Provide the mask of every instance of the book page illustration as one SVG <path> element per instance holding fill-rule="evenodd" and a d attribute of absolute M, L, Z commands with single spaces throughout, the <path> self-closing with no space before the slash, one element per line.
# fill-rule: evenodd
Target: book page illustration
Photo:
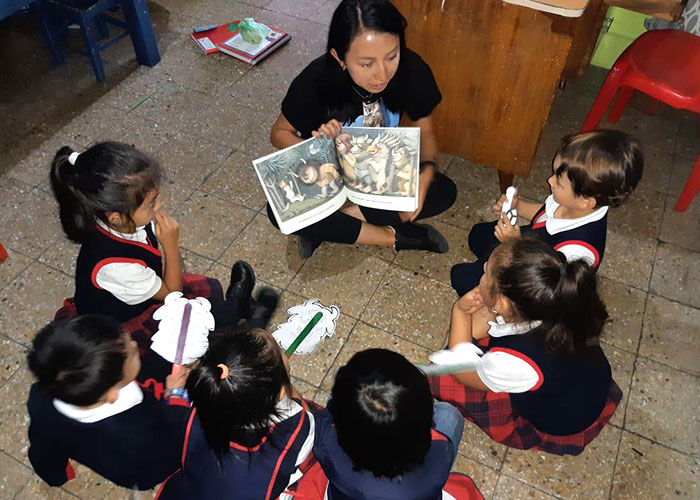
<path fill-rule="evenodd" d="M 263 158 L 254 161 L 254 165 L 283 233 L 287 234 L 307 225 L 311 219 L 319 220 L 339 208 L 345 200 L 343 184 L 337 163 L 337 156 L 334 142 L 329 139 L 321 139 L 313 138 Z M 335 203 L 328 203 L 339 195 L 344 195 Z"/>
<path fill-rule="evenodd" d="M 345 178 L 345 184 L 349 191 L 348 198 L 357 203 L 378 208 L 385 208 L 395 210 L 412 210 L 418 189 L 420 134 L 419 128 L 386 128 L 346 127 L 336 139 L 339 162 Z M 402 203 L 395 198 L 407 198 Z"/>

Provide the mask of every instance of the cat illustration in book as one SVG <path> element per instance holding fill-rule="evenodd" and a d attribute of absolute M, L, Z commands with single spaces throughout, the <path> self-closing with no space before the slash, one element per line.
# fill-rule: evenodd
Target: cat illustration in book
<path fill-rule="evenodd" d="M 330 194 L 333 195 L 337 193 L 340 188 L 337 181 L 340 176 L 334 163 L 329 163 L 319 164 L 310 162 L 303 165 L 297 170 L 297 174 L 303 183 L 307 185 L 315 185 L 321 188 L 321 194 L 316 197 L 327 198 L 329 189 L 331 190 Z"/>
<path fill-rule="evenodd" d="M 291 204 L 292 203 L 305 200 L 304 196 L 294 191 L 291 185 L 284 181 L 279 182 L 279 187 L 284 191 L 287 202 L 285 206 L 282 211 L 287 211 Z"/>

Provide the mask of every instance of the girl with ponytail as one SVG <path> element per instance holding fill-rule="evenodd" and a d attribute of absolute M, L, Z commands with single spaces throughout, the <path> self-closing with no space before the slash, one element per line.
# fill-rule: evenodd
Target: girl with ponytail
<path fill-rule="evenodd" d="M 232 498 L 244 500 L 276 499 L 303 474 L 298 469 L 311 454 L 314 438 L 315 421 L 292 386 L 286 360 L 280 347 L 269 333 L 261 329 L 238 330 L 227 328 L 211 333 L 207 351 L 189 375 L 186 387 L 193 406 L 185 435 L 181 469 L 165 482 L 157 498 L 164 499 L 205 499 Z"/>
<path fill-rule="evenodd" d="M 61 223 L 67 237 L 81 246 L 76 265 L 75 294 L 57 314 L 57 319 L 67 319 L 76 315 L 105 314 L 121 322 L 143 349 L 150 345 L 150 337 L 158 328 L 151 316 L 170 292 L 181 292 L 190 299 L 199 296 L 209 299 L 217 326 L 236 324 L 242 318 L 250 318 L 252 311 L 251 293 L 255 283 L 254 271 L 246 262 L 238 261 L 232 268 L 230 285 L 225 296 L 218 281 L 204 276 L 183 273 L 179 242 L 179 224 L 162 208 L 159 193 L 163 173 L 157 162 L 131 145 L 118 142 L 101 142 L 78 154 L 67 146 L 60 149 L 53 160 L 50 177 L 53 192 L 58 203 Z M 262 291 L 262 304 L 276 304 L 276 294 L 269 289 Z M 257 309 L 263 315 L 256 319 L 256 326 L 264 327 L 272 312 L 272 305 L 269 310 Z"/>
<path fill-rule="evenodd" d="M 519 449 L 533 448 L 552 453 L 578 455 L 611 418 L 622 396 L 621 391 L 612 378 L 610 365 L 599 345 L 599 339 L 608 313 L 597 292 L 594 270 L 583 260 L 567 261 L 563 254 L 552 249 L 545 243 L 532 238 L 518 238 L 502 244 L 494 250 L 486 264 L 479 286 L 458 300 L 453 307 L 448 350 L 438 353 L 434 359 L 471 360 L 477 364 L 474 371 L 430 378 L 431 389 L 436 399 L 453 403 L 463 414 L 498 442 Z"/>

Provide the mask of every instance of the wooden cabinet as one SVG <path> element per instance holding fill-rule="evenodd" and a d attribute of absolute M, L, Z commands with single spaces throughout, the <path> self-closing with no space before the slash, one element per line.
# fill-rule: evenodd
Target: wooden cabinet
<path fill-rule="evenodd" d="M 443 101 L 434 114 L 439 144 L 442 150 L 497 169 L 506 174 L 525 175 L 529 172 L 539 138 L 550 109 L 555 89 L 564 68 L 571 45 L 575 20 L 493 0 L 392 0 L 408 20 L 407 45 L 421 55 L 431 66 L 443 95 Z"/>

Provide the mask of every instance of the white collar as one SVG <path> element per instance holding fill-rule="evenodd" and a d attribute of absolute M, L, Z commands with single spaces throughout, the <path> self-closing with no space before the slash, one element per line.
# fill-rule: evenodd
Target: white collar
<path fill-rule="evenodd" d="M 489 336 L 496 337 L 501 337 L 513 335 L 518 335 L 526 333 L 538 327 L 542 324 L 541 320 L 528 321 L 517 323 L 506 323 L 503 317 L 499 315 L 496 316 L 496 321 L 489 321 L 490 328 L 488 332 Z"/>
<path fill-rule="evenodd" d="M 66 403 L 58 399 L 53 399 L 53 404 L 57 411 L 70 419 L 75 420 L 81 423 L 94 423 L 126 411 L 141 403 L 143 399 L 143 393 L 139 385 L 134 381 L 120 389 L 117 400 L 113 403 L 105 403 L 97 407 L 89 409 L 85 409 L 71 404 Z"/>
<path fill-rule="evenodd" d="M 285 396 L 284 398 L 277 402 L 276 409 L 280 416 L 272 416 L 271 419 L 272 423 L 278 423 L 282 421 L 286 420 L 291 417 L 303 410 L 302 406 L 291 398 Z"/>
<path fill-rule="evenodd" d="M 145 226 L 140 226 L 136 227 L 134 233 L 122 233 L 117 231 L 110 227 L 102 221 L 98 219 L 96 219 L 98 225 L 103 229 L 113 235 L 119 238 L 131 241 L 134 241 L 142 243 L 148 243 L 147 234 L 145 230 Z"/>
<path fill-rule="evenodd" d="M 554 214 L 560 205 L 553 200 L 553 195 L 551 195 L 545 200 L 546 224 L 546 229 L 549 234 L 552 235 L 568 230 L 574 229 L 589 223 L 602 219 L 606 214 L 608 210 L 608 206 L 604 206 L 583 217 L 572 219 L 555 218 Z"/>

